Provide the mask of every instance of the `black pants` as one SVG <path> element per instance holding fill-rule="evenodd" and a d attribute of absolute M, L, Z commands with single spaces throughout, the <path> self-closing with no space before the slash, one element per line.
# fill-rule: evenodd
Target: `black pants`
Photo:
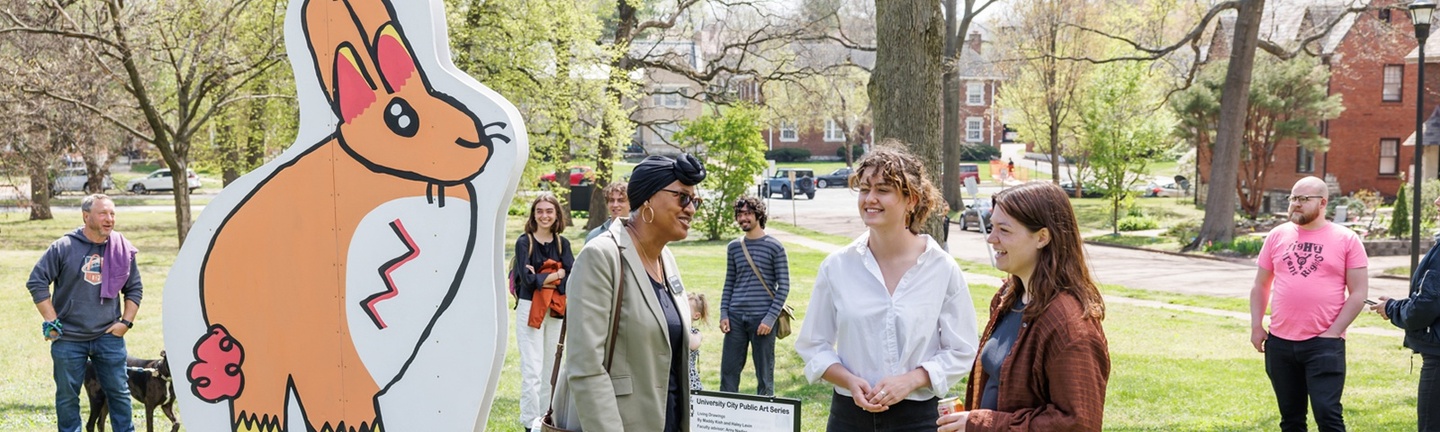
<path fill-rule="evenodd" d="M 1272 333 L 1265 342 L 1265 360 L 1266 370 L 1275 392 L 1281 416 L 1280 429 L 1286 432 L 1295 431 L 1306 432 L 1306 408 L 1307 398 L 1320 431 L 1345 431 L 1341 400 L 1346 373 L 1345 340 L 1337 338 L 1313 338 L 1302 341 L 1292 341 L 1276 337 Z"/>
<path fill-rule="evenodd" d="M 1423 362 L 1421 370 L 1417 402 L 1418 430 L 1422 432 L 1440 432 L 1440 355 L 1434 355 L 1422 354 Z"/>
<path fill-rule="evenodd" d="M 933 432 L 937 430 L 938 410 L 938 399 L 933 397 L 925 401 L 904 400 L 891 406 L 884 412 L 874 413 L 868 412 L 856 405 L 853 398 L 836 393 L 833 394 L 826 432 Z"/>
<path fill-rule="evenodd" d="M 775 358 L 774 350 L 776 335 L 773 330 L 763 337 L 757 334 L 759 326 L 765 318 L 764 314 L 749 315 L 745 314 L 731 313 L 729 317 L 730 331 L 725 333 L 722 351 L 720 390 L 726 392 L 737 392 L 741 374 L 746 364 L 746 350 L 752 350 L 757 382 L 756 394 L 764 396 L 774 395 L 773 373 Z"/>

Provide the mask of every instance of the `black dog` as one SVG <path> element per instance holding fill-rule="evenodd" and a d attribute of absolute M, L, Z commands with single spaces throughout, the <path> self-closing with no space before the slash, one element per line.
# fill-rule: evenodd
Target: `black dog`
<path fill-rule="evenodd" d="M 146 432 L 154 432 L 153 412 L 158 405 L 173 424 L 170 432 L 178 432 L 180 425 L 173 411 L 175 396 L 170 368 L 166 354 L 162 350 L 160 359 L 151 360 L 126 357 L 127 380 L 132 397 L 144 404 L 146 412 Z M 86 426 L 88 432 L 100 431 L 104 432 L 108 414 L 108 409 L 105 395 L 99 384 L 93 365 L 87 363 L 84 386 L 90 401 L 91 410 Z"/>

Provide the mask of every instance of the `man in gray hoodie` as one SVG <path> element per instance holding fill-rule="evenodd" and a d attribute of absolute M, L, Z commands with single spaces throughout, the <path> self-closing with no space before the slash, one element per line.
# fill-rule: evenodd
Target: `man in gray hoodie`
<path fill-rule="evenodd" d="M 81 205 L 84 226 L 54 241 L 33 269 L 27 286 L 42 318 L 41 333 L 47 341 L 52 341 L 51 349 L 56 387 L 56 406 L 58 429 L 63 432 L 80 432 L 82 422 L 79 405 L 79 396 L 87 361 L 93 363 L 98 380 L 106 395 L 113 431 L 132 432 L 130 393 L 127 385 L 125 333 L 132 327 L 141 301 L 143 288 L 135 257 L 137 251 L 118 232 L 114 232 L 115 208 L 113 201 L 106 195 L 95 194 L 83 198 Z"/>

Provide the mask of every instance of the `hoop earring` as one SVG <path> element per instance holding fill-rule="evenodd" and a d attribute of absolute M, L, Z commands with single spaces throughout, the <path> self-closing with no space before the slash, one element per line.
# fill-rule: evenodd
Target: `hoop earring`
<path fill-rule="evenodd" d="M 649 206 L 648 201 L 644 206 L 640 215 L 642 219 L 647 223 L 652 223 L 654 219 L 654 212 L 653 208 Z M 645 216 L 644 210 L 649 210 L 649 216 L 647 219 Z"/>

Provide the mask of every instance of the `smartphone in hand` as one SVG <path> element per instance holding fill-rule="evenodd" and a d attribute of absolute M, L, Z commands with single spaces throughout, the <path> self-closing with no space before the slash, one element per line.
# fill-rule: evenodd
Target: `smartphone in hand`
<path fill-rule="evenodd" d="M 1366 298 L 1368 299 L 1365 299 L 1365 304 L 1370 305 L 1375 305 L 1379 304 L 1374 300 L 1370 299 Z"/>

